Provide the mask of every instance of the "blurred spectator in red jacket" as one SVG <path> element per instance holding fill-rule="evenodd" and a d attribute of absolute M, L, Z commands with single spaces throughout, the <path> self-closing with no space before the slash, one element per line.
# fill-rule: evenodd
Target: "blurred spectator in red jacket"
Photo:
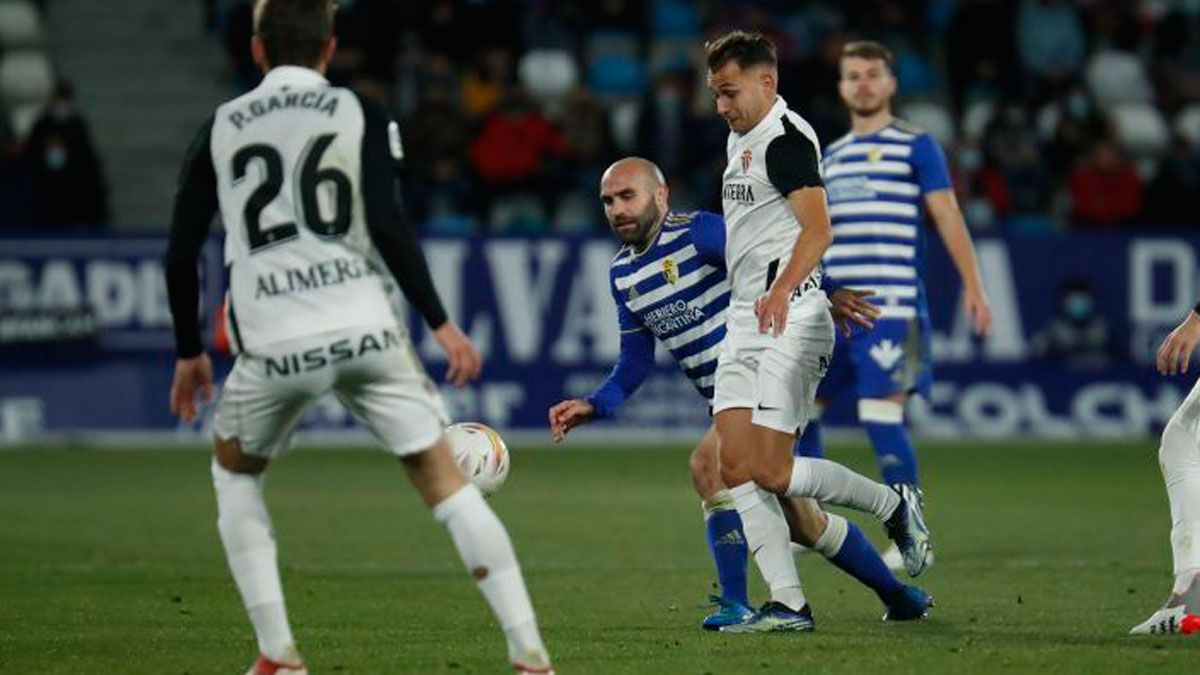
<path fill-rule="evenodd" d="M 553 212 L 557 193 L 563 178 L 557 169 L 558 161 L 569 151 L 564 135 L 535 108 L 524 91 L 515 88 L 507 91 L 496 110 L 485 119 L 481 131 L 470 146 L 471 163 L 482 183 L 480 191 L 480 213 L 487 218 L 496 200 L 518 194 L 528 196 L 540 202 L 544 218 Z"/>
<path fill-rule="evenodd" d="M 1132 164 L 1126 159 L 1114 140 L 1105 138 L 1095 142 L 1084 159 L 1079 162 L 1069 176 L 1069 190 L 1072 208 L 1072 221 L 1076 226 L 1099 229 L 1115 229 L 1125 224 L 1140 213 L 1143 199 L 1141 180 Z"/>

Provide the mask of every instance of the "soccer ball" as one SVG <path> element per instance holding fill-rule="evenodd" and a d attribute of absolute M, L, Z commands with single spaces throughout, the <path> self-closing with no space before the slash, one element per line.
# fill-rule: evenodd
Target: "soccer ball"
<path fill-rule="evenodd" d="M 492 494 L 504 484 L 509 471 L 510 461 L 507 446 L 498 433 L 486 425 L 478 423 L 456 423 L 446 428 L 445 433 L 453 451 L 454 460 L 466 476 L 486 495 Z"/>

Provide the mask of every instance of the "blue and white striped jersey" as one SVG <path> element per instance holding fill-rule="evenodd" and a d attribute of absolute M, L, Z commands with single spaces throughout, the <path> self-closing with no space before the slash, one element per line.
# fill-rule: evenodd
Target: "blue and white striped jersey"
<path fill-rule="evenodd" d="M 712 397 L 717 359 L 725 332 L 725 314 L 731 296 L 725 265 L 725 226 L 722 216 L 705 211 L 685 214 L 668 213 L 656 239 L 645 251 L 638 253 L 630 246 L 623 247 L 615 256 L 610 270 L 610 285 L 616 303 L 622 336 L 620 357 L 612 375 L 588 400 L 597 408 L 597 417 L 607 417 L 640 385 L 652 364 L 655 341 L 661 342 L 672 354 L 683 371 L 707 401 Z"/>
<path fill-rule="evenodd" d="M 878 132 L 862 136 L 847 134 L 827 147 L 822 164 L 822 172 L 827 192 L 834 239 L 823 260 L 827 274 L 839 285 L 875 291 L 871 301 L 881 306 L 883 318 L 910 319 L 927 315 L 924 289 L 920 276 L 925 254 L 924 195 L 952 187 L 945 158 L 940 147 L 928 134 L 897 119 Z"/>

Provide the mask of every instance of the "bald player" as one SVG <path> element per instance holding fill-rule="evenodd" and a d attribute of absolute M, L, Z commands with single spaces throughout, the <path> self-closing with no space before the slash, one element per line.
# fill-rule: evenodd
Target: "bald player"
<path fill-rule="evenodd" d="M 600 195 L 610 227 L 623 246 L 613 260 L 610 279 L 621 331 L 621 351 L 609 378 L 589 397 L 560 402 L 548 411 L 554 441 L 561 441 L 571 429 L 596 419 L 607 418 L 640 387 L 653 369 L 656 340 L 668 349 L 706 402 L 711 402 L 717 357 L 725 334 L 725 312 L 731 295 L 725 267 L 725 225 L 721 216 L 708 212 L 673 213 L 668 210 L 668 189 L 657 165 L 633 156 L 614 163 L 601 178 Z M 702 626 L 710 631 L 741 625 L 751 618 L 746 586 L 747 545 L 739 515 L 719 474 L 716 432 L 710 427 L 691 454 L 690 467 L 694 487 L 701 500 L 707 523 L 707 536 L 722 588 L 716 611 L 704 619 Z M 816 548 L 838 566 L 875 591 L 887 607 L 887 618 L 901 620 L 922 617 L 930 606 L 928 596 L 919 589 L 902 585 L 887 569 L 859 529 L 840 516 L 823 513 L 811 499 L 785 501 L 794 541 Z M 833 311 L 846 331 L 850 320 L 868 327 L 875 310 L 860 293 L 842 289 L 832 292 Z M 811 620 L 790 624 L 787 630 L 812 630 Z M 764 574 L 769 586 L 780 581 Z"/>

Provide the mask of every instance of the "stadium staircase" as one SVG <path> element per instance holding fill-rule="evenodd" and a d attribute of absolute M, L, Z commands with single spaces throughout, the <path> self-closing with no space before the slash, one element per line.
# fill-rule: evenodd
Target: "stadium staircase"
<path fill-rule="evenodd" d="M 55 0 L 48 4 L 48 37 L 58 72 L 75 84 L 79 105 L 88 121 L 104 164 L 110 195 L 114 230 L 166 230 L 176 178 L 184 152 L 199 126 L 216 105 L 231 95 L 221 42 L 203 31 L 200 3 L 193 0 L 121 0 Z"/>

